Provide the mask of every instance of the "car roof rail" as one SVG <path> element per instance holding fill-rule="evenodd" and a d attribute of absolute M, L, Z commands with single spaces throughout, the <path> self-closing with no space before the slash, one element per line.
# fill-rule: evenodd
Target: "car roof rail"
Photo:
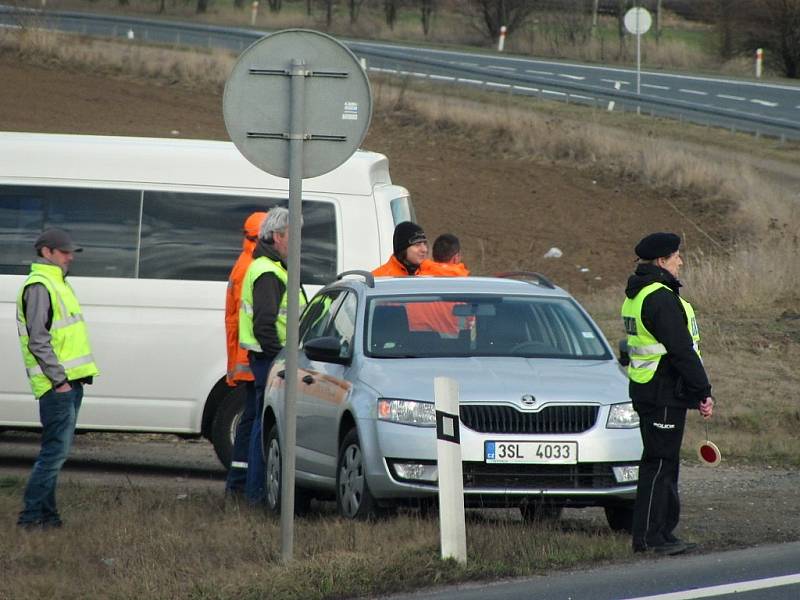
<path fill-rule="evenodd" d="M 336 278 L 337 281 L 342 279 L 347 276 L 359 276 L 364 278 L 364 280 L 368 287 L 373 288 L 375 287 L 375 283 L 373 274 L 371 272 L 362 270 L 349 270 L 338 274 Z"/>
<path fill-rule="evenodd" d="M 556 287 L 549 278 L 537 272 L 525 271 L 509 271 L 495 274 L 495 277 L 502 278 L 516 279 L 543 286 L 554 290 Z"/>

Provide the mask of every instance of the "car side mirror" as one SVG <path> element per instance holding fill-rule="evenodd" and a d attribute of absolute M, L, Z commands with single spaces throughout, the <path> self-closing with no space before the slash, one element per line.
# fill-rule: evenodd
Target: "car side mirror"
<path fill-rule="evenodd" d="M 350 364 L 350 359 L 349 352 L 347 352 L 347 347 L 341 343 L 338 337 L 334 336 L 326 336 L 312 339 L 305 342 L 303 346 L 303 351 L 309 360 L 332 363 L 343 364 Z"/>
<path fill-rule="evenodd" d="M 628 343 L 627 339 L 623 339 L 619 341 L 619 359 L 618 357 L 619 362 L 622 366 L 627 367 L 630 363 L 630 359 Z"/>

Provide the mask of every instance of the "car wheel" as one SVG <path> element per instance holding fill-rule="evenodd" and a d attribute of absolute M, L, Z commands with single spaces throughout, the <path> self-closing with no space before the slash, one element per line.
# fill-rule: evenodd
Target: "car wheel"
<path fill-rule="evenodd" d="M 356 429 L 352 429 L 345 437 L 340 448 L 337 464 L 336 489 L 337 508 L 341 516 L 351 519 L 367 519 L 376 517 L 378 513 L 376 503 L 369 490 L 366 478 L 364 456 L 361 448 Z"/>
<path fill-rule="evenodd" d="M 633 504 L 605 506 L 604 510 L 610 528 L 615 531 L 623 531 L 631 533 L 633 520 Z"/>
<path fill-rule="evenodd" d="M 553 504 L 537 502 L 526 502 L 520 505 L 520 512 L 523 519 L 526 523 L 538 523 L 555 521 L 559 519 L 563 511 L 563 507 Z"/>
<path fill-rule="evenodd" d="M 223 399 L 214 418 L 211 431 L 211 440 L 216 454 L 226 469 L 230 468 L 233 451 L 233 446 L 237 427 L 244 410 L 246 398 L 245 385 L 239 385 L 228 392 Z"/>
<path fill-rule="evenodd" d="M 275 514 L 280 514 L 282 489 L 282 457 L 277 425 L 272 425 L 262 447 L 265 461 L 265 496 L 267 508 Z M 300 515 L 307 513 L 310 507 L 311 496 L 304 490 L 295 486 L 295 514 Z"/>

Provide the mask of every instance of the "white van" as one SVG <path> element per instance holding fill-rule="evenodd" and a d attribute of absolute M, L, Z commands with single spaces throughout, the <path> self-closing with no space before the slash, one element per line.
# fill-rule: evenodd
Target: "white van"
<path fill-rule="evenodd" d="M 33 242 L 44 227 L 64 227 L 85 250 L 76 257 L 69 279 L 84 310 L 94 353 L 102 375 L 87 390 L 77 425 L 80 430 L 163 432 L 210 438 L 223 465 L 229 462 L 233 432 L 244 400 L 241 390 L 233 393 L 224 380 L 226 365 L 224 306 L 227 276 L 241 249 L 243 221 L 251 212 L 288 204 L 288 180 L 268 175 L 250 164 L 230 142 L 18 133 L 0 133 L 0 410 L 0 429 L 38 427 L 38 405 L 31 393 L 18 348 L 15 299 L 35 256 Z M 309 296 L 344 270 L 376 268 L 391 254 L 394 225 L 415 218 L 407 190 L 391 183 L 386 156 L 360 150 L 337 170 L 303 182 L 302 282 Z"/>

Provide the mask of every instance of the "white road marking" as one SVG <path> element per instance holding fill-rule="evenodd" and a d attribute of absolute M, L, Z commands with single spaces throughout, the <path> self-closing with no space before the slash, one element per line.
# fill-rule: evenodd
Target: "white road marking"
<path fill-rule="evenodd" d="M 477 67 L 478 65 L 477 63 L 463 62 L 452 62 L 451 64 L 463 66 L 473 67 Z"/>
<path fill-rule="evenodd" d="M 736 85 L 794 91 L 800 91 L 800 86 L 785 85 L 744 81 L 740 80 L 688 75 L 660 72 L 640 71 L 644 75 L 650 75 L 654 77 L 682 79 L 720 83 L 726 83 Z M 503 62 L 521 63 L 541 65 L 551 65 L 559 67 L 571 67 L 597 71 L 616 72 L 635 75 L 635 70 L 602 66 L 528 59 L 522 58 L 502 57 Z M 465 53 L 456 51 L 436 50 L 411 46 L 405 46 L 404 50 L 433 54 L 448 55 L 459 57 L 463 57 Z M 375 42 L 358 42 L 358 46 L 385 48 L 396 50 L 397 46 Z M 476 55 L 488 58 L 497 59 L 494 55 L 480 53 Z M 552 75 L 552 73 L 540 71 L 527 70 L 527 72 Z"/>
<path fill-rule="evenodd" d="M 463 78 L 458 78 L 457 81 L 467 83 L 474 84 L 483 85 L 484 81 L 482 80 L 471 79 Z"/>
<path fill-rule="evenodd" d="M 516 71 L 516 68 L 497 65 L 489 65 L 485 67 L 487 68 L 497 70 L 512 71 Z"/>
<path fill-rule="evenodd" d="M 491 82 L 487 81 L 486 84 L 488 86 L 502 88 L 509 88 L 512 86 L 509 84 L 504 84 L 495 82 Z"/>
<path fill-rule="evenodd" d="M 553 75 L 553 73 L 551 72 L 546 71 L 530 70 L 526 69 L 526 73 L 536 74 L 545 75 Z"/>
<path fill-rule="evenodd" d="M 625 600 L 688 600 L 739 593 L 750 591 L 796 584 L 800 583 L 800 574 L 789 575 L 720 585 L 677 592 L 631 598 Z"/>
<path fill-rule="evenodd" d="M 577 80 L 584 80 L 587 79 L 583 76 L 577 76 L 569 74 L 558 74 L 559 77 L 567 78 Z"/>
<path fill-rule="evenodd" d="M 717 97 L 725 99 L 740 101 L 745 101 L 746 99 L 745 97 L 737 96 L 722 94 L 717 94 Z"/>
<path fill-rule="evenodd" d="M 620 80 L 610 79 L 601 79 L 601 81 L 609 83 L 624 85 L 630 85 L 630 82 Z"/>
<path fill-rule="evenodd" d="M 570 94 L 569 96 L 570 98 L 574 98 L 588 100 L 595 100 L 593 99 L 595 98 L 577 94 Z"/>
<path fill-rule="evenodd" d="M 650 84 L 641 84 L 641 87 L 653 88 L 654 89 L 668 90 L 671 88 L 667 86 L 666 86 Z"/>
<path fill-rule="evenodd" d="M 768 101 L 757 99 L 751 99 L 750 102 L 768 107 L 777 107 L 779 103 L 775 102 Z"/>
<path fill-rule="evenodd" d="M 419 72 L 411 72 L 410 74 L 416 77 L 428 77 L 428 74 Z"/>
<path fill-rule="evenodd" d="M 429 77 L 432 79 L 438 80 L 449 81 L 454 81 L 455 79 L 454 77 L 450 76 L 446 76 L 431 74 Z"/>
<path fill-rule="evenodd" d="M 514 85 L 513 88 L 516 89 L 524 91 L 534 92 L 538 92 L 539 91 L 537 88 L 533 88 L 524 86 Z"/>
<path fill-rule="evenodd" d="M 703 91 L 689 89 L 679 88 L 679 92 L 690 94 L 699 95 L 704 95 L 702 96 L 708 95 L 708 93 Z"/>
<path fill-rule="evenodd" d="M 542 93 L 561 96 L 565 96 L 568 94 L 564 93 L 555 91 L 547 90 L 542 90 Z"/>

